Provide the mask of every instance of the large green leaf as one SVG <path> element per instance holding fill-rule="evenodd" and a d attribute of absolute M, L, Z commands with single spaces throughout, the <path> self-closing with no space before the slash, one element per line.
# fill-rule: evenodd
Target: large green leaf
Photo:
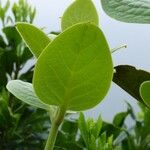
<path fill-rule="evenodd" d="M 148 0 L 101 0 L 102 6 L 105 12 L 111 17 L 120 21 L 132 23 L 150 23 L 150 1 Z"/>
<path fill-rule="evenodd" d="M 17 23 L 16 26 L 17 29 L 20 34 L 24 40 L 25 42 L 28 46 L 33 54 L 38 58 L 41 53 L 43 50 L 51 41 L 46 34 L 39 29 L 32 25 L 27 23 Z"/>
<path fill-rule="evenodd" d="M 99 23 L 99 18 L 95 7 L 92 1 L 93 0 L 76 0 L 68 7 L 63 15 L 61 23 L 62 30 L 63 30 L 77 23 L 86 22 L 91 22 L 95 24 L 96 25 L 100 24 Z"/>
<path fill-rule="evenodd" d="M 48 104 L 53 105 L 64 107 L 69 110 L 73 110 L 76 111 L 88 109 L 93 107 L 99 103 L 103 99 L 107 93 L 112 79 L 113 72 L 113 68 L 111 56 L 108 45 L 104 36 L 101 30 L 96 26 L 90 23 L 81 23 L 73 26 L 59 35 L 55 40 L 53 40 L 40 56 L 37 62 L 34 73 L 33 82 L 34 88 L 37 95 L 42 101 Z"/>
<path fill-rule="evenodd" d="M 122 65 L 115 67 L 116 73 L 115 71 L 113 81 L 119 86 L 127 92 L 136 99 L 142 102 L 144 101 L 142 99 L 139 92 L 140 86 L 144 81 L 150 80 L 150 73 L 142 70 L 139 70 L 132 66 L 125 65 Z"/>
<path fill-rule="evenodd" d="M 146 81 L 142 83 L 140 89 L 140 94 L 144 101 L 146 105 L 150 108 L 150 81 Z"/>
<path fill-rule="evenodd" d="M 17 98 L 28 104 L 32 106 L 36 106 L 35 107 L 44 109 L 49 110 L 50 108 L 50 106 L 46 105 L 48 104 L 45 104 L 39 100 L 37 96 L 35 95 L 32 84 L 30 83 L 25 82 L 18 80 L 11 80 L 13 81 L 9 81 L 7 85 L 7 90 L 8 88 L 9 92 L 16 96 Z"/>

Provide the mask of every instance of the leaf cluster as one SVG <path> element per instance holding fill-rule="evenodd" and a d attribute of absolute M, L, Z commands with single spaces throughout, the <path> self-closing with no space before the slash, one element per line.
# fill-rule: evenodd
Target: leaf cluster
<path fill-rule="evenodd" d="M 122 65 L 114 67 L 115 72 L 113 79 L 113 65 L 111 57 L 111 52 L 106 39 L 102 31 L 99 27 L 99 17 L 92 0 L 77 0 L 70 5 L 63 14 L 61 22 L 61 33 L 55 35 L 55 39 L 50 39 L 43 31 L 28 23 L 32 23 L 35 15 L 35 9 L 28 5 L 25 0 L 19 0 L 19 3 L 14 3 L 12 11 L 14 18 L 6 17 L 9 6 L 9 0 L 4 7 L 0 6 L 0 16 L 3 26 L 2 32 L 5 36 L 0 35 L 0 91 L 1 93 L 0 102 L 1 139 L 3 148 L 13 147 L 16 149 L 29 148 L 43 149 L 44 141 L 48 137 L 47 130 L 49 124 L 47 112 L 50 116 L 52 125 L 57 116 L 57 111 L 62 110 L 67 111 L 80 111 L 92 108 L 102 101 L 106 95 L 112 81 L 122 88 L 141 103 L 150 108 L 150 73 L 143 70 L 139 70 L 132 66 L 128 65 Z M 99 117 L 96 122 L 92 119 L 86 120 L 81 112 L 79 119 L 72 120 L 68 119 L 64 121 L 59 129 L 54 149 L 71 149 L 76 150 L 81 149 L 96 150 L 143 149 L 148 150 L 150 143 L 149 118 L 150 114 L 148 109 L 142 106 L 142 117 L 138 118 L 129 104 L 128 111 L 119 113 L 115 116 L 112 124 L 105 122 Z M 116 19 L 127 22 L 144 23 L 149 23 L 147 16 L 150 16 L 148 11 L 149 5 L 149 1 L 132 1 L 134 2 L 118 0 L 120 1 L 111 0 L 107 1 L 101 0 L 103 8 L 110 16 Z M 25 72 L 23 71 L 29 60 L 33 59 L 33 54 L 36 58 L 36 64 L 33 72 L 34 65 L 30 66 Z M 8 26 L 9 20 L 13 21 L 29 22 L 27 23 L 17 23 L 16 27 L 12 26 Z M 134 123 L 133 127 L 128 128 L 126 121 L 129 117 Z M 31 108 L 23 103 L 17 101 L 17 98 L 32 106 Z M 11 94 L 7 92 L 5 88 L 6 84 Z M 143 4 L 148 7 L 139 6 L 139 4 Z M 13 80 L 8 83 L 9 80 Z"/>
<path fill-rule="evenodd" d="M 144 0 L 146 1 L 140 0 L 135 0 L 131 1 L 127 0 L 101 0 L 102 7 L 106 14 L 115 19 L 122 22 L 131 23 L 150 24 L 150 18 L 149 20 L 150 12 L 150 4 L 149 0 Z M 114 76 L 114 82 L 126 91 L 132 96 L 143 103 L 148 107 L 150 108 L 150 94 L 149 96 L 150 90 L 150 82 L 149 84 L 150 78 L 150 72 L 149 72 L 142 70 L 138 70 L 132 66 L 129 66 L 125 65 L 123 66 L 117 66 L 116 69 L 116 73 Z"/>
<path fill-rule="evenodd" d="M 9 80 L 15 79 L 19 79 L 30 82 L 32 81 L 34 63 L 30 65 L 29 61 L 33 60 L 33 56 L 29 49 L 23 42 L 21 37 L 17 31 L 14 25 L 16 21 L 26 21 L 32 23 L 34 19 L 35 13 L 35 9 L 31 6 L 24 0 L 19 0 L 19 2 L 14 4 L 11 9 L 9 0 L 6 4 L 0 3 L 0 18 L 2 25 L 1 33 L 0 38 L 0 149 L 32 149 L 34 148 L 39 149 L 43 149 L 47 135 L 47 130 L 50 126 L 49 119 L 48 115 L 43 110 L 37 109 L 34 107 L 30 107 L 24 103 L 21 102 L 15 97 L 6 90 L 6 85 Z M 8 14 L 8 11 L 11 11 L 11 18 Z"/>

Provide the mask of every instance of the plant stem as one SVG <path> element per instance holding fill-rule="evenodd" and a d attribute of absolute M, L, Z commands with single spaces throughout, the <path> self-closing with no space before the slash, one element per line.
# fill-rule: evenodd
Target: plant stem
<path fill-rule="evenodd" d="M 113 53 L 123 48 L 127 48 L 127 45 L 121 45 L 121 46 L 114 48 L 111 50 L 111 53 Z"/>
<path fill-rule="evenodd" d="M 56 115 L 56 116 L 53 121 L 51 127 L 47 142 L 45 148 L 45 150 L 53 150 L 57 135 L 58 131 L 58 129 L 64 118 L 66 111 L 67 110 L 63 108 L 65 107 L 60 107 L 62 108 L 58 108 Z"/>

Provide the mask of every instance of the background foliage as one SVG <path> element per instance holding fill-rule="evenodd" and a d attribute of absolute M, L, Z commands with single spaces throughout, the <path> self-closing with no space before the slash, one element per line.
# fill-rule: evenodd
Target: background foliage
<path fill-rule="evenodd" d="M 21 21 L 26 22 L 33 22 L 36 10 L 32 7 L 24 0 L 19 0 L 18 3 L 14 3 L 10 9 L 10 3 L 8 0 L 6 4 L 0 5 L 0 19 L 3 26 L 1 30 L 0 41 L 0 71 L 1 69 L 0 76 L 0 149 L 31 149 L 35 148 L 38 149 L 42 149 L 45 143 L 45 139 L 47 138 L 47 130 L 49 127 L 49 118 L 45 112 L 45 111 L 39 109 L 33 108 L 21 102 L 12 95 L 6 90 L 6 83 L 10 80 L 15 79 L 19 79 L 30 82 L 32 81 L 33 67 L 34 65 L 29 66 L 29 60 L 33 60 L 33 56 L 29 50 L 25 45 L 22 40 L 22 39 L 16 30 L 15 26 L 15 22 Z M 11 13 L 10 17 L 8 11 L 11 9 Z"/>
<path fill-rule="evenodd" d="M 19 2 L 14 4 L 11 9 L 12 16 L 9 16 L 7 12 L 10 7 L 9 0 L 4 6 L 0 5 L 0 17 L 3 27 L 1 31 L 0 40 L 0 110 L 0 149 L 4 150 L 4 149 L 8 150 L 35 149 L 39 150 L 43 149 L 48 135 L 48 130 L 50 126 L 48 114 L 43 110 L 32 107 L 21 102 L 7 91 L 5 87 L 8 81 L 12 79 L 19 79 L 30 82 L 32 81 L 33 69 L 34 65 L 29 66 L 26 70 L 23 69 L 29 64 L 28 62 L 33 59 L 33 56 L 27 47 L 26 47 L 14 26 L 15 22 L 19 21 L 32 23 L 35 15 L 35 8 L 33 8 L 24 0 L 19 0 Z M 81 114 L 68 115 L 60 128 L 57 139 L 55 149 L 76 150 L 88 149 L 89 150 L 135 150 L 150 150 L 150 130 L 149 126 L 150 122 L 150 112 L 143 104 L 139 104 L 141 110 L 140 114 L 136 114 L 130 104 L 126 104 L 128 105 L 127 111 L 119 113 L 115 116 L 112 123 L 108 123 L 104 121 L 99 117 L 96 122 L 92 118 L 87 119 Z M 146 72 L 144 72 L 146 79 L 141 78 L 141 71 L 138 71 L 131 66 L 116 66 L 116 72 L 113 81 L 124 87 L 126 91 L 137 99 L 142 101 L 139 92 L 139 87 L 142 82 L 150 79 Z M 130 83 L 123 86 L 126 81 L 123 76 L 118 75 L 121 77 L 121 83 L 117 76 L 118 74 L 124 75 L 129 72 L 134 72 L 134 75 L 140 72 L 140 81 L 136 87 L 136 91 L 134 94 L 132 91 L 135 87 L 132 87 Z M 124 70 L 120 72 L 120 68 L 126 67 L 128 71 Z M 134 78 L 130 73 L 125 75 L 129 75 L 129 79 Z M 132 121 L 132 125 L 128 124 Z"/>

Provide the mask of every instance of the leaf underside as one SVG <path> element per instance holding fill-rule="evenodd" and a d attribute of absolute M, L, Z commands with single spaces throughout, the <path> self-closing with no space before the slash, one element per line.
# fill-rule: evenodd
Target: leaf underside
<path fill-rule="evenodd" d="M 120 21 L 131 23 L 138 23 L 149 24 L 150 22 L 150 1 L 148 0 L 101 0 L 102 6 L 107 15 L 108 15 L 113 18 Z"/>
<path fill-rule="evenodd" d="M 88 23 L 81 23 L 73 26 L 59 35 L 55 40 L 53 40 L 40 56 L 37 62 L 34 73 L 33 82 L 34 88 L 36 93 L 41 100 L 45 103 L 52 105 L 56 105 L 61 107 L 65 107 L 69 110 L 78 111 L 88 109 L 98 104 L 104 97 L 109 89 L 112 78 L 113 68 L 111 56 L 108 45 L 103 34 L 100 29 L 96 26 L 92 24 Z"/>

